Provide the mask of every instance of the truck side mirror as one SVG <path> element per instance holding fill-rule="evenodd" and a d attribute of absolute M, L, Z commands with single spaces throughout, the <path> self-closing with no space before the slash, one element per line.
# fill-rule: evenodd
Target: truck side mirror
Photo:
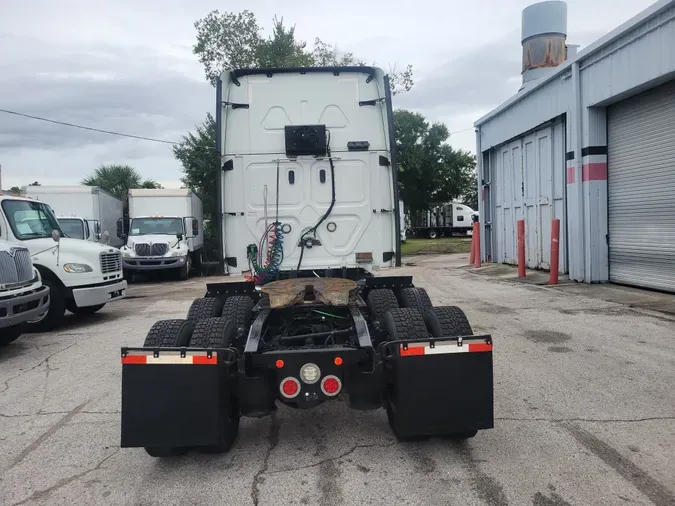
<path fill-rule="evenodd" d="M 183 235 L 182 233 L 178 233 L 177 235 L 176 233 L 176 237 L 179 241 L 183 239 Z"/>
<path fill-rule="evenodd" d="M 122 219 L 118 219 L 117 224 L 117 237 L 121 239 L 125 238 L 124 237 L 124 228 Z"/>

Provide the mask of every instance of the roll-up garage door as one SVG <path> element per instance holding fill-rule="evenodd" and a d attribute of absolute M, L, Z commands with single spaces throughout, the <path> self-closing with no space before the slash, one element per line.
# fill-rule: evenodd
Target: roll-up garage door
<path fill-rule="evenodd" d="M 675 292 L 675 80 L 612 106 L 608 110 L 608 201 L 610 280 L 614 282 Z"/>

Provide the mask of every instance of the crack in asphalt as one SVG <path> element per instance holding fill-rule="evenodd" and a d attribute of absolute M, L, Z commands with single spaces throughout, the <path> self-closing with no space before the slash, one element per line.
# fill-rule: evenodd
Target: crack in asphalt
<path fill-rule="evenodd" d="M 270 429 L 267 438 L 269 445 L 265 453 L 261 467 L 254 476 L 250 496 L 255 506 L 259 506 L 259 495 L 260 493 L 259 486 L 262 482 L 262 477 L 267 471 L 271 454 L 278 444 L 279 440 L 279 434 L 281 423 L 277 418 L 276 412 L 273 412 L 271 416 Z"/>
<path fill-rule="evenodd" d="M 94 467 L 74 475 L 70 477 L 59 480 L 57 483 L 46 489 L 34 492 L 28 497 L 20 501 L 13 504 L 12 506 L 19 506 L 24 504 L 36 502 L 45 498 L 55 491 L 87 475 L 100 469 L 105 462 L 120 452 L 120 448 L 117 448 L 114 452 L 104 458 Z"/>
<path fill-rule="evenodd" d="M 266 474 L 276 474 L 290 472 L 318 467 L 329 462 L 339 460 L 348 456 L 355 452 L 357 450 L 363 448 L 382 448 L 391 447 L 397 445 L 397 442 L 393 442 L 389 443 L 356 445 L 349 450 L 337 456 L 325 459 L 315 463 L 298 467 L 280 469 L 266 472 Z"/>
<path fill-rule="evenodd" d="M 40 446 L 40 444 L 63 427 L 76 415 L 80 412 L 89 401 L 87 400 L 74 408 L 74 409 L 70 411 L 26 448 L 15 458 L 10 466 L 10 469 L 16 466 L 35 450 Z"/>
<path fill-rule="evenodd" d="M 36 369 L 46 363 L 48 364 L 49 359 L 50 359 L 56 355 L 65 351 L 75 346 L 81 342 L 79 340 L 57 351 L 52 353 L 46 357 L 42 359 L 39 363 L 28 369 L 24 370 L 17 374 L 7 379 L 2 381 L 4 388 L 0 392 L 1 394 L 9 389 L 9 383 L 15 379 Z M 39 351 L 39 347 L 35 349 Z"/>

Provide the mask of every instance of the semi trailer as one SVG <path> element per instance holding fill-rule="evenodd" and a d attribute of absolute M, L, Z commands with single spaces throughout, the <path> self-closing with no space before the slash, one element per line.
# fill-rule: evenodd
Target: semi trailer
<path fill-rule="evenodd" d="M 66 237 L 94 242 L 100 242 L 117 248 L 122 245 L 122 241 L 115 236 L 116 225 L 118 220 L 122 218 L 124 213 L 123 202 L 99 187 L 91 186 L 27 186 L 22 189 L 24 195 L 46 203 L 52 208 Z"/>
<path fill-rule="evenodd" d="M 439 237 L 450 236 L 457 234 L 462 235 L 466 235 L 470 233 L 473 227 L 474 217 L 477 213 L 469 207 L 458 202 L 452 202 L 436 206 L 426 211 L 411 212 L 409 218 L 409 225 L 406 232 L 413 237 L 422 237 L 434 239 Z"/>
<path fill-rule="evenodd" d="M 121 446 L 143 448 L 152 457 L 172 457 L 190 451 L 227 452 L 235 442 L 241 417 L 270 417 L 280 405 L 304 410 L 345 396 L 351 408 L 363 410 L 385 409 L 394 435 L 401 440 L 441 436 L 463 439 L 493 427 L 492 336 L 474 334 L 464 312 L 456 306 L 434 307 L 427 292 L 394 269 L 400 265 L 400 222 L 393 117 L 388 77 L 378 68 L 364 67 L 241 69 L 224 72 L 217 85 L 216 116 L 222 220 L 222 259 L 227 273 L 247 276 L 245 281 L 207 284 L 205 296 L 194 300 L 185 318 L 157 321 L 138 346 L 121 348 L 122 378 Z"/>

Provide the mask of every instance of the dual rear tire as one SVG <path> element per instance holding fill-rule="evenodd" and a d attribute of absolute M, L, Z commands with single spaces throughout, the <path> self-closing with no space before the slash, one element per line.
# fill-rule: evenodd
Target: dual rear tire
<path fill-rule="evenodd" d="M 149 331 L 143 347 L 157 348 L 168 347 L 217 348 L 239 347 L 238 337 L 240 327 L 247 328 L 252 314 L 253 300 L 247 297 L 231 297 L 226 301 L 216 298 L 195 299 L 185 320 L 167 320 L 156 322 Z M 239 403 L 232 388 L 230 398 L 221 402 L 220 427 L 218 442 L 212 445 L 199 447 L 195 450 L 205 453 L 225 453 L 232 448 L 238 433 L 240 414 Z M 152 457 L 173 457 L 185 454 L 190 449 L 183 447 L 145 447 L 146 452 Z M 242 299 L 248 299 L 248 303 Z"/>
<path fill-rule="evenodd" d="M 384 337 L 383 341 L 414 340 L 421 340 L 433 337 L 451 337 L 473 335 L 471 326 L 464 312 L 457 306 L 433 307 L 427 292 L 421 288 L 407 288 L 400 291 L 397 298 L 392 290 L 384 289 L 372 290 L 368 297 L 368 303 L 371 313 L 371 319 L 380 323 Z M 413 441 L 427 438 L 427 436 L 418 436 L 402 433 L 400 429 L 399 416 L 396 405 L 392 402 L 392 388 L 389 384 L 385 396 L 385 405 L 389 423 L 396 437 L 401 441 Z M 445 434 L 449 439 L 461 440 L 473 437 L 478 433 L 475 431 Z"/>

